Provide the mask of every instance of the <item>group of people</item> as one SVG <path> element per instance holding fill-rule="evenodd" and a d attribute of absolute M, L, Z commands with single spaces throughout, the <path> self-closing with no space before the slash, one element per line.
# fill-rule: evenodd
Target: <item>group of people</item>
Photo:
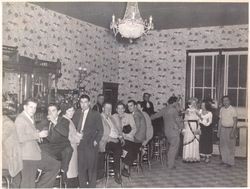
<path fill-rule="evenodd" d="M 3 115 L 3 125 L 10 129 L 3 129 L 3 134 L 7 140 L 3 142 L 3 150 L 11 148 L 13 150 L 6 150 L 6 158 L 2 160 L 7 162 L 9 171 L 13 179 L 14 187 L 28 188 L 43 187 L 49 188 L 53 187 L 56 177 L 60 171 L 64 181 L 68 187 L 78 187 L 83 188 L 96 186 L 97 173 L 98 169 L 98 155 L 105 153 L 113 153 L 114 161 L 115 182 L 120 183 L 123 181 L 121 176 L 130 177 L 130 167 L 136 159 L 138 154 L 144 145 L 145 147 L 153 136 L 153 131 L 152 120 L 162 117 L 164 122 L 164 133 L 169 144 L 167 163 L 169 169 L 175 169 L 175 161 L 180 145 L 180 135 L 183 134 L 183 160 L 187 162 L 193 162 L 203 160 L 209 163 L 212 152 L 212 113 L 210 109 L 211 103 L 204 100 L 201 104 L 201 109 L 197 108 L 197 99 L 190 99 L 188 103 L 188 108 L 184 111 L 184 115 L 178 97 L 172 95 L 168 100 L 167 106 L 155 113 L 153 104 L 149 99 L 151 94 L 145 93 L 142 101 L 129 100 L 126 105 L 120 100 L 114 108 L 111 102 L 104 102 L 104 97 L 101 93 L 97 98 L 97 104 L 91 108 L 90 96 L 84 94 L 79 97 L 79 107 L 77 110 L 74 103 L 69 100 L 59 104 L 49 104 L 47 117 L 39 123 L 35 124 L 34 117 L 36 112 L 37 104 L 36 100 L 32 98 L 27 99 L 23 105 L 23 112 L 16 117 L 14 124 L 7 116 Z M 228 96 L 223 96 L 223 106 L 220 111 L 220 117 L 218 133 L 218 137 L 220 137 L 220 150 L 222 158 L 222 163 L 228 166 L 234 166 L 234 152 L 236 133 L 237 115 L 235 110 L 230 104 L 230 100 Z M 37 182 L 37 170 L 41 170 L 42 174 Z M 114 114 L 112 114 L 112 109 L 116 109 Z M 122 158 L 122 168 L 120 163 Z"/>

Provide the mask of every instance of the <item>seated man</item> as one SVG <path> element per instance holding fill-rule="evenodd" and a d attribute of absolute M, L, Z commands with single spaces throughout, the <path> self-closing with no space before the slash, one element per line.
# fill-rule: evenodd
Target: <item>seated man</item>
<path fill-rule="evenodd" d="M 65 180 L 66 179 L 66 175 L 73 151 L 70 142 L 68 138 L 69 132 L 69 126 L 70 122 L 64 117 L 59 117 L 60 112 L 61 112 L 56 104 L 50 104 L 48 107 L 48 114 L 47 119 L 49 120 L 46 120 L 42 123 L 41 124 L 46 127 L 43 128 L 48 128 L 48 136 L 44 140 L 40 147 L 50 155 L 61 161 L 61 168 L 63 172 L 63 176 Z"/>
<path fill-rule="evenodd" d="M 138 152 L 137 152 L 140 147 L 135 143 L 135 134 L 137 131 L 135 121 L 132 114 L 125 113 L 125 105 L 121 102 L 120 101 L 117 105 L 116 109 L 117 113 L 113 115 L 117 125 L 119 125 L 119 126 L 123 132 L 123 136 L 125 140 L 125 143 L 122 148 L 123 150 L 123 154 L 122 156 L 124 157 L 123 161 L 124 165 L 124 169 L 122 171 L 122 175 L 128 177 L 129 175 L 129 166 L 131 166 L 136 158 Z"/>
<path fill-rule="evenodd" d="M 120 160 L 122 153 L 122 148 L 121 146 L 124 142 L 121 129 L 119 128 L 114 119 L 111 115 L 112 109 L 112 104 L 107 102 L 103 105 L 101 116 L 104 130 L 103 136 L 99 144 L 100 151 L 103 152 L 107 151 L 108 153 L 109 151 L 113 152 L 114 162 L 115 182 L 119 184 L 121 184 L 120 165 Z"/>

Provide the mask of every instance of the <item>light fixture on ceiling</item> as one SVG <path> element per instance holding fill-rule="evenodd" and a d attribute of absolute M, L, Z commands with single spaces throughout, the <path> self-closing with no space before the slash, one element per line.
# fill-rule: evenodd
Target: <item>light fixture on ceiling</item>
<path fill-rule="evenodd" d="M 142 18 L 141 18 L 137 2 L 128 2 L 127 5 L 126 9 L 125 14 L 122 20 L 121 19 L 115 20 L 115 16 L 113 13 L 112 20 L 112 21 L 110 25 L 110 29 L 113 31 L 115 36 L 116 36 L 119 32 L 122 37 L 127 38 L 129 39 L 132 44 L 134 38 L 135 39 L 136 39 L 147 33 L 148 31 L 153 29 L 153 24 L 152 20 L 153 20 L 152 16 L 149 17 L 149 21 L 146 20 L 146 18 L 144 22 Z"/>

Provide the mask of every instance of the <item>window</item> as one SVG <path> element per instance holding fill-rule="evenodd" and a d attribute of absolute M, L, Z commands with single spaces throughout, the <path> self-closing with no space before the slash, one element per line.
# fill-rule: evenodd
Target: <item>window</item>
<path fill-rule="evenodd" d="M 215 96 L 216 91 L 215 82 L 215 71 L 217 66 L 218 60 L 217 62 L 219 52 L 211 52 L 209 53 L 191 53 L 189 54 L 191 62 L 190 77 L 191 77 L 190 82 L 190 97 L 195 97 L 201 100 L 202 99 L 206 99 L 211 98 L 212 100 Z"/>
<path fill-rule="evenodd" d="M 247 88 L 247 52 L 241 51 L 239 52 L 224 52 L 222 53 L 225 58 L 225 62 L 224 83 L 224 94 L 228 94 L 230 96 L 232 105 L 236 107 L 246 107 Z"/>

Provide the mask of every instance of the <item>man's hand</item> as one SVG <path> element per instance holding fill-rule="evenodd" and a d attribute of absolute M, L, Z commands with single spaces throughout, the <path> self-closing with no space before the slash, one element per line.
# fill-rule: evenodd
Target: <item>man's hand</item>
<path fill-rule="evenodd" d="M 94 144 L 94 148 L 97 144 L 97 143 L 95 140 L 93 144 Z"/>
<path fill-rule="evenodd" d="M 39 132 L 39 137 L 42 138 L 46 138 L 48 135 L 48 131 L 47 130 L 43 130 Z"/>
<path fill-rule="evenodd" d="M 236 128 L 233 128 L 230 133 L 230 138 L 232 139 L 237 137 L 237 133 Z"/>

